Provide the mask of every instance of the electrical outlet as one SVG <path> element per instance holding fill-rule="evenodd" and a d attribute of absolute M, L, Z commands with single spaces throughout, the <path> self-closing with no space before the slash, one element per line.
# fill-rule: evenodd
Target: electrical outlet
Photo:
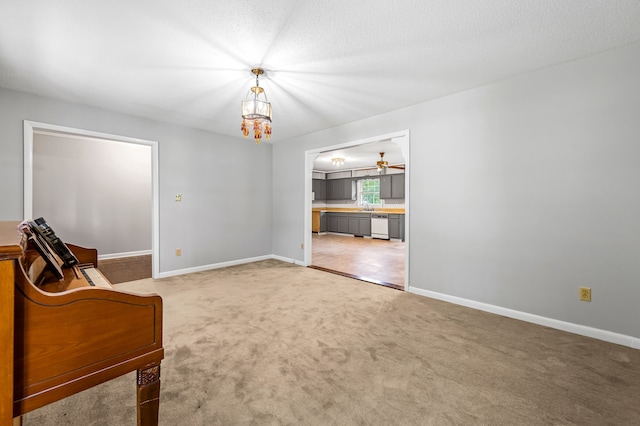
<path fill-rule="evenodd" d="M 304 250 L 304 243 L 301 243 L 300 246 L 301 250 Z"/>
<path fill-rule="evenodd" d="M 181 249 L 179 248 L 178 247 L 175 251 L 176 256 L 181 256 Z"/>
<path fill-rule="evenodd" d="M 591 302 L 591 288 L 581 287 L 579 289 L 579 298 L 582 302 L 583 301 Z"/>

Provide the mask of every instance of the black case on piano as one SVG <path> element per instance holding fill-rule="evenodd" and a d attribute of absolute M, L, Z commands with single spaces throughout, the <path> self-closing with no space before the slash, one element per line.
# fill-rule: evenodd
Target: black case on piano
<path fill-rule="evenodd" d="M 52 228 L 47 223 L 44 218 L 41 217 L 29 223 L 31 230 L 38 233 L 42 237 L 43 237 L 48 244 L 61 259 L 65 267 L 70 267 L 79 263 L 78 259 L 75 256 L 64 243 L 63 241 L 58 238 Z"/>

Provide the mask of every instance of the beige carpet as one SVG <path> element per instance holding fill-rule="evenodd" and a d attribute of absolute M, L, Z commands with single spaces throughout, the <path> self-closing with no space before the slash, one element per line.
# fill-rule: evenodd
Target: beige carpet
<path fill-rule="evenodd" d="M 640 425 L 640 351 L 465 308 L 316 270 L 276 261 L 267 261 L 154 281 L 149 279 L 118 285 L 121 290 L 158 292 L 164 299 L 164 343 L 167 356 L 162 366 L 161 425 Z M 133 373 L 25 415 L 25 425 L 135 425 L 135 390 Z"/>

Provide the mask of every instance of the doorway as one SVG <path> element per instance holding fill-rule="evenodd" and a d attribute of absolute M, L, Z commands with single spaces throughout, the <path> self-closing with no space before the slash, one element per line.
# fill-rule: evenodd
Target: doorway
<path fill-rule="evenodd" d="M 24 121 L 24 217 L 29 219 L 33 215 L 34 197 L 37 193 L 34 189 L 34 177 L 37 173 L 34 169 L 34 138 L 46 137 L 69 142 L 74 139 L 81 140 L 85 148 L 90 150 L 92 146 L 97 147 L 108 148 L 106 152 L 125 149 L 128 153 L 142 152 L 142 161 L 146 163 L 142 170 L 146 170 L 144 179 L 147 183 L 146 189 L 150 202 L 146 203 L 145 211 L 141 212 L 143 222 L 148 225 L 150 218 L 151 268 L 151 275 L 155 278 L 159 273 L 158 255 L 159 251 L 158 188 L 158 145 L 156 141 L 137 139 L 124 136 L 96 132 L 37 122 Z M 90 164 L 77 167 L 79 176 L 70 179 L 67 174 L 66 190 L 77 195 L 82 193 L 81 183 L 82 179 L 89 179 L 91 172 L 91 163 L 109 161 L 104 158 L 83 158 Z M 92 221 L 97 215 L 85 212 L 78 217 L 72 217 L 73 223 L 85 223 L 86 227 L 96 226 Z M 125 168 L 122 172 L 125 176 L 131 178 L 131 174 Z M 69 209 L 72 215 L 83 209 Z M 69 197 L 76 203 L 75 197 Z M 117 190 L 121 185 L 111 189 Z M 147 233 L 146 242 L 150 238 Z M 132 255 L 139 253 L 126 253 Z M 70 160 L 65 158 L 64 162 Z M 82 241 L 72 241 L 78 243 Z"/>
<path fill-rule="evenodd" d="M 387 240 L 374 239 L 368 236 L 362 238 L 329 232 L 320 234 L 311 232 L 318 226 L 315 220 L 312 228 L 312 211 L 317 215 L 318 203 L 313 202 L 313 187 L 314 167 L 318 158 L 326 160 L 329 153 L 346 152 L 350 149 L 364 151 L 365 145 L 375 146 L 383 141 L 392 142 L 395 151 L 400 152 L 405 168 L 409 171 L 409 130 L 398 132 L 307 151 L 306 156 L 305 217 L 305 265 L 327 270 L 378 284 L 394 284 L 388 286 L 405 290 L 409 285 L 409 197 L 409 173 L 404 173 L 404 203 L 394 206 L 392 201 L 389 205 L 378 205 L 374 207 L 379 211 L 383 210 L 401 214 L 404 226 L 403 241 L 396 239 Z M 360 200 L 354 201 L 350 200 L 344 203 L 338 202 L 339 208 L 353 212 L 362 209 Z M 359 178 L 369 173 L 364 166 L 360 166 L 353 176 Z M 375 166 L 378 153 L 366 162 Z M 327 203 L 327 210 L 332 210 Z M 344 165 L 343 169 L 350 168 Z"/>

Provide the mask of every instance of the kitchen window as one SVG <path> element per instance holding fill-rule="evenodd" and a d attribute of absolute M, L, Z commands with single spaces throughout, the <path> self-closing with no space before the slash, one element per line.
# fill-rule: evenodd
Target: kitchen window
<path fill-rule="evenodd" d="M 367 204 L 371 206 L 377 205 L 381 205 L 380 194 L 380 178 L 375 178 L 373 179 L 363 179 L 358 181 L 358 189 L 360 205 L 364 205 Z"/>

